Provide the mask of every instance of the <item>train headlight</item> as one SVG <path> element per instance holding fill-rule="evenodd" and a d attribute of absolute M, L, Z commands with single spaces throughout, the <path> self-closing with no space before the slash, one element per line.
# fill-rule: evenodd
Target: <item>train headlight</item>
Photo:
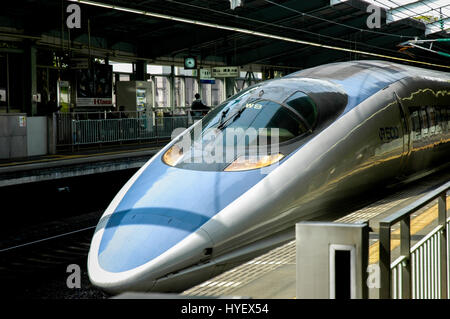
<path fill-rule="evenodd" d="M 179 147 L 179 146 L 175 144 L 165 152 L 162 158 L 164 163 L 165 163 L 170 166 L 175 166 L 180 160 L 183 156 L 183 149 Z"/>
<path fill-rule="evenodd" d="M 238 158 L 224 169 L 224 171 L 239 171 L 255 169 L 260 168 L 271 165 L 281 160 L 284 156 L 283 154 L 279 153 L 277 154 L 265 155 L 243 156 L 238 157 Z"/>

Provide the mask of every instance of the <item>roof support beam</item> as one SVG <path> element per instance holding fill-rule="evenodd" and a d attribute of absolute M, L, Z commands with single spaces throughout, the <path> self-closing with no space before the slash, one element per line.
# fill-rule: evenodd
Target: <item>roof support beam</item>
<path fill-rule="evenodd" d="M 450 17 L 446 17 L 448 18 L 438 20 L 438 21 L 432 23 L 426 24 L 425 36 L 430 34 L 447 30 L 450 28 L 448 25 L 446 27 L 446 24 L 449 24 L 450 22 Z"/>
<path fill-rule="evenodd" d="M 424 1 L 419 1 L 411 3 L 401 6 L 395 8 L 387 11 L 387 16 L 386 23 L 391 23 L 401 19 L 412 17 L 415 10 L 425 5 L 431 10 L 425 11 L 427 12 L 432 11 L 432 7 L 429 7 L 428 4 L 431 4 L 436 2 L 436 0 L 422 0 Z M 405 12 L 406 10 L 407 14 L 406 12 L 407 17 L 401 17 L 396 19 L 395 16 L 401 14 Z M 417 14 L 421 14 L 423 13 L 417 12 Z"/>

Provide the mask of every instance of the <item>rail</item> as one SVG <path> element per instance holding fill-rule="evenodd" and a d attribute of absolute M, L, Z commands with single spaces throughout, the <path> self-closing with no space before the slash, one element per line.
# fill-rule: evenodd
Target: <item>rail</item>
<path fill-rule="evenodd" d="M 450 187 L 450 181 L 392 215 L 380 221 L 380 247 L 379 251 L 380 279 L 380 298 L 385 299 L 393 298 L 398 299 L 429 299 L 434 298 L 447 299 L 449 286 L 448 277 L 448 250 L 449 244 L 447 236 L 450 225 L 450 218 L 447 218 L 446 195 Z M 436 199 L 438 200 L 438 226 L 412 247 L 411 243 L 410 226 L 411 215 Z M 395 223 L 400 223 L 400 257 L 391 263 L 391 228 Z"/>

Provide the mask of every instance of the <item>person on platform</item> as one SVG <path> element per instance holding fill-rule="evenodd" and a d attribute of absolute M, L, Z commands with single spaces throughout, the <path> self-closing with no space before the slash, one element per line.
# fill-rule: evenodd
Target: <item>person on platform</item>
<path fill-rule="evenodd" d="M 204 105 L 201 99 L 199 93 L 196 93 L 195 95 L 195 99 L 192 104 L 191 107 L 193 117 L 194 116 L 199 116 L 206 115 L 208 112 L 210 108 L 208 106 Z"/>
<path fill-rule="evenodd" d="M 52 93 L 51 93 L 50 97 L 50 101 L 47 104 L 47 111 L 48 116 L 52 116 L 52 114 L 59 111 L 62 107 L 61 104 L 59 107 L 57 104 L 56 94 Z"/>

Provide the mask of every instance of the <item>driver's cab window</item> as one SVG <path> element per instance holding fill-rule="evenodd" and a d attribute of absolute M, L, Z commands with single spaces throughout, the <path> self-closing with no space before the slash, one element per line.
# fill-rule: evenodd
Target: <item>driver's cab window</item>
<path fill-rule="evenodd" d="M 318 113 L 317 108 L 315 104 L 308 95 L 302 92 L 298 91 L 288 97 L 284 103 L 295 110 L 306 122 L 309 126 L 310 129 L 312 129 L 316 122 Z"/>

